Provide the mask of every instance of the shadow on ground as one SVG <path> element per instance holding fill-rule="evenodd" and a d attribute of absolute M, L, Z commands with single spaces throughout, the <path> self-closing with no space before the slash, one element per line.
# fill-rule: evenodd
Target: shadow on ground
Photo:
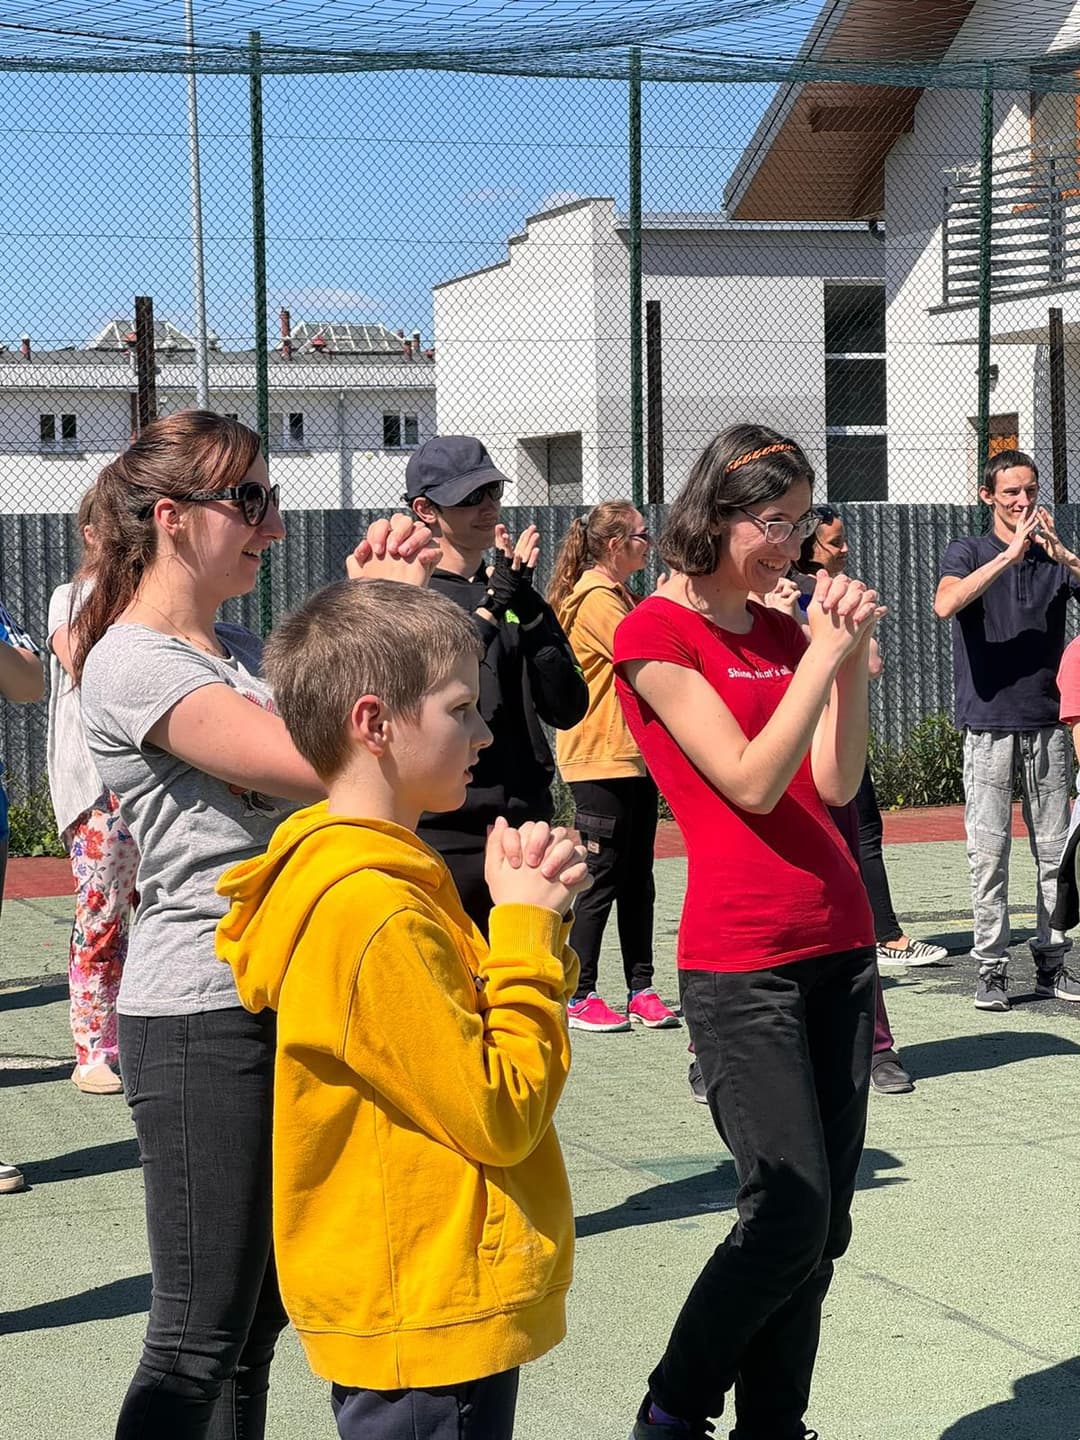
<path fill-rule="evenodd" d="M 139 1168 L 138 1142 L 132 1138 L 90 1146 L 58 1156 L 35 1162 L 20 1162 L 20 1168 L 28 1185 L 37 1186 L 80 1177 L 101 1175 Z"/>
<path fill-rule="evenodd" d="M 0 992 L 0 1011 L 10 1011 L 55 1003 L 69 1000 L 69 989 L 67 983 L 55 983 L 49 984 L 41 983 L 24 990 L 9 990 Z"/>
<path fill-rule="evenodd" d="M 21 1061 L 29 1058 L 39 1063 L 30 1065 L 17 1064 L 5 1069 L 5 1060 L 13 1058 L 0 1055 L 0 1088 L 12 1088 L 51 1082 L 64 1079 L 70 1079 L 73 1066 L 72 1060 L 54 1060 L 49 1057 L 13 1057 Z"/>
<path fill-rule="evenodd" d="M 1056 1056 L 1080 1054 L 1080 1043 L 1049 1032 L 993 1030 L 969 1035 L 950 1037 L 903 1046 L 902 1053 L 905 1066 L 917 1081 L 961 1073 L 995 1069 L 1006 1065 Z"/>
<path fill-rule="evenodd" d="M 733 1162 L 726 1159 L 707 1170 L 647 1188 L 606 1209 L 577 1217 L 575 1231 L 577 1238 L 581 1239 L 622 1229 L 675 1220 L 699 1218 L 705 1214 L 734 1208 L 738 1185 Z M 902 1162 L 887 1151 L 868 1149 L 863 1152 L 858 1181 L 858 1189 L 871 1189 L 905 1182 L 901 1176 L 881 1175 L 879 1171 L 900 1168 Z"/>
<path fill-rule="evenodd" d="M 1073 1359 L 1021 1378 L 1015 1383 L 1013 1398 L 986 1407 L 961 1418 L 941 1433 L 940 1440 L 1046 1440 L 1050 1437 L 1067 1437 L 1075 1434 L 1080 1406 L 1080 1360 Z"/>
<path fill-rule="evenodd" d="M 0 1336 L 35 1330 L 58 1328 L 143 1313 L 149 1310 L 151 1294 L 151 1278 L 149 1273 L 117 1280 L 61 1299 L 0 1313 Z"/>

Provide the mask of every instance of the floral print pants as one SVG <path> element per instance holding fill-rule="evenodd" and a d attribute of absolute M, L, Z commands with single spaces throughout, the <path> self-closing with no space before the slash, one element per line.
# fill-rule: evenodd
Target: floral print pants
<path fill-rule="evenodd" d="M 135 884 L 138 855 L 133 839 L 120 817 L 116 796 L 106 793 L 64 831 L 63 840 L 67 848 L 76 885 L 75 916 L 71 935 L 69 965 L 70 1018 L 77 1059 L 79 1065 L 116 1064 L 118 1055 L 116 1003 L 127 946 L 131 909 L 137 899 Z"/>

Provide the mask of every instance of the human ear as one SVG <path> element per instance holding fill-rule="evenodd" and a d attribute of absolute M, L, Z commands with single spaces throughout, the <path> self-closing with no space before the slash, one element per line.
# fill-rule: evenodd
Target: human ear
<path fill-rule="evenodd" d="M 377 757 L 381 757 L 385 752 L 388 739 L 388 714 L 380 699 L 372 694 L 365 694 L 356 701 L 350 713 L 348 727 L 351 739 Z"/>

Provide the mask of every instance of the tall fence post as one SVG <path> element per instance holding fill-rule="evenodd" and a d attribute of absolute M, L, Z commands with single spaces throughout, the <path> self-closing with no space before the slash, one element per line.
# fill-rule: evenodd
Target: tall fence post
<path fill-rule="evenodd" d="M 157 415 L 153 301 L 151 297 L 137 295 L 134 302 L 136 375 L 137 379 L 138 426 L 140 433 Z"/>
<path fill-rule="evenodd" d="M 980 482 L 989 457 L 990 433 L 990 364 L 992 199 L 993 125 L 993 71 L 989 62 L 985 67 L 981 101 L 980 168 L 979 181 L 979 273 L 978 302 L 978 408 L 977 412 L 978 474 Z"/>
<path fill-rule="evenodd" d="M 630 326 L 630 419 L 632 500 L 639 510 L 644 501 L 644 431 L 642 331 L 641 175 L 642 111 L 641 75 L 641 52 L 637 46 L 630 50 L 628 143 L 629 157 L 629 246 L 630 279 L 629 292 Z"/>
<path fill-rule="evenodd" d="M 1063 313 L 1061 307 L 1050 307 L 1048 316 L 1049 348 L 1050 414 L 1054 503 L 1061 504 L 1068 503 L 1066 409 L 1065 364 Z"/>
<path fill-rule="evenodd" d="M 648 429 L 647 452 L 647 497 L 650 504 L 664 504 L 664 459 L 662 369 L 662 327 L 661 304 L 660 300 L 648 300 L 646 304 L 646 362 Z"/>
<path fill-rule="evenodd" d="M 193 7 L 193 0 L 185 0 L 185 24 L 189 63 L 187 82 L 187 98 L 190 204 L 195 360 L 195 404 L 197 409 L 208 410 L 210 406 L 207 321 L 206 316 L 204 256 L 197 91 L 197 73 Z"/>
<path fill-rule="evenodd" d="M 266 242 L 261 51 L 260 33 L 252 30 L 249 34 L 250 60 L 249 83 L 249 121 L 251 145 L 252 223 L 253 237 L 255 390 L 257 426 L 268 468 L 272 461 L 269 428 L 269 360 L 267 314 Z M 269 547 L 264 556 L 259 575 L 259 604 L 260 626 L 264 635 L 270 631 L 272 619 L 270 554 Z"/>

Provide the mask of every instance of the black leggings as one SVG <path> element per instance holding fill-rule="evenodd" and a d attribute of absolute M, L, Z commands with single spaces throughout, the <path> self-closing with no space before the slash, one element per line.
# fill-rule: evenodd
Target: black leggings
<path fill-rule="evenodd" d="M 613 904 L 617 906 L 617 925 L 627 990 L 636 992 L 653 984 L 654 847 L 657 824 L 657 788 L 649 776 L 570 783 L 576 809 L 575 823 L 587 848 L 592 887 L 577 899 L 570 942 L 581 960 L 580 979 L 575 999 L 582 999 L 596 988 L 602 936 Z"/>
<path fill-rule="evenodd" d="M 879 944 L 892 942 L 900 938 L 903 932 L 893 909 L 889 883 L 883 860 L 882 845 L 883 825 L 869 768 L 867 765 L 855 799 L 859 822 L 860 867 L 873 914 L 876 940 Z"/>

